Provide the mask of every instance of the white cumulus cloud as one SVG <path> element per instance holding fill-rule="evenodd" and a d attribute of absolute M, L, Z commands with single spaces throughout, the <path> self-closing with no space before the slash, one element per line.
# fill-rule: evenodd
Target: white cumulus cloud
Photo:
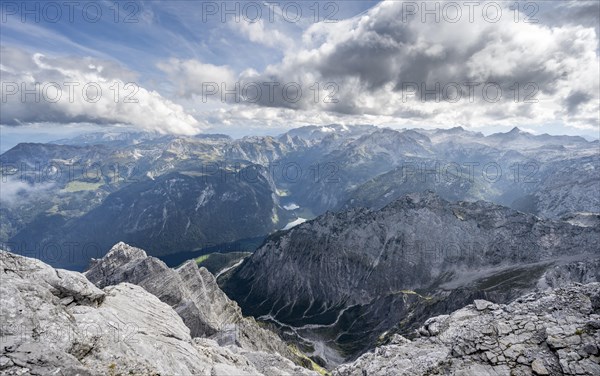
<path fill-rule="evenodd" d="M 135 75 L 115 63 L 91 58 L 59 57 L 51 57 L 36 53 L 31 54 L 20 49 L 9 47 L 2 47 L 2 111 L 0 122 L 5 125 L 16 125 L 47 122 L 64 123 L 129 124 L 141 129 L 169 133 L 192 135 L 201 132 L 201 124 L 193 117 L 185 112 L 183 107 L 163 97 L 155 91 L 148 90 L 135 82 Z"/>

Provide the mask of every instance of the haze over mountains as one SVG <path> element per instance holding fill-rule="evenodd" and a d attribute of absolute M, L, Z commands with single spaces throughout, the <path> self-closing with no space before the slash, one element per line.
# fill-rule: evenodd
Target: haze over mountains
<path fill-rule="evenodd" d="M 450 200 L 486 200 L 551 219 L 557 219 L 577 213 L 599 213 L 600 203 L 598 141 L 591 142 L 579 137 L 534 135 L 518 130 L 486 136 L 459 128 L 434 130 L 394 130 L 369 126 L 350 126 L 333 125 L 325 127 L 310 126 L 292 130 L 278 137 L 249 137 L 233 139 L 223 135 L 202 135 L 194 137 L 165 136 L 151 133 L 93 134 L 47 144 L 22 143 L 0 155 L 3 177 L 1 241 L 17 253 L 35 255 L 53 265 L 82 270 L 92 257 L 101 257 L 115 242 L 124 241 L 144 248 L 152 255 L 163 256 L 205 249 L 228 243 L 231 249 L 244 250 L 255 248 L 263 237 L 299 219 L 311 219 L 327 211 L 356 207 L 380 208 L 407 193 L 431 190 Z"/>

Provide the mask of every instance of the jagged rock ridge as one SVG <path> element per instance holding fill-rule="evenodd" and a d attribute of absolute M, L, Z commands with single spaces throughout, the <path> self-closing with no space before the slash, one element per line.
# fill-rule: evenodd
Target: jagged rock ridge
<path fill-rule="evenodd" d="M 88 280 L 101 288 L 125 282 L 139 285 L 173 308 L 191 331 L 192 337 L 213 337 L 223 344 L 233 344 L 249 350 L 278 353 L 291 359 L 296 358 L 285 343 L 278 338 L 276 334 L 262 328 L 251 318 L 243 318 L 240 307 L 225 295 L 218 286 L 214 276 L 204 268 L 199 268 L 192 259 L 175 269 L 168 268 L 160 259 L 148 257 L 145 251 L 120 242 L 114 246 L 104 258 L 93 261 L 89 270 L 84 273 Z"/>

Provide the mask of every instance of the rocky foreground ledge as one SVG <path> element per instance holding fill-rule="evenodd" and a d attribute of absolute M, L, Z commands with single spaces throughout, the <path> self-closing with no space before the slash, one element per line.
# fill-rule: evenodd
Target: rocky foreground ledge
<path fill-rule="evenodd" d="M 40 261 L 0 251 L 0 375 L 203 375 L 210 376 L 281 375 L 317 375 L 317 372 L 303 368 L 292 360 L 303 357 L 253 320 L 242 316 L 239 307 L 220 290 L 211 274 L 190 262 L 176 269 L 167 268 L 160 260 L 147 256 L 144 251 L 119 242 L 103 259 L 95 261 L 85 274 L 52 268 Z M 448 375 L 600 375 L 600 282 L 575 284 L 525 295 L 507 306 L 479 300 L 451 314 L 429 318 L 412 341 L 395 334 L 387 336 L 387 343 L 332 371 L 335 376 Z"/>
<path fill-rule="evenodd" d="M 499 305 L 483 300 L 477 300 L 472 304 L 451 314 L 430 318 L 419 330 L 419 337 L 411 341 L 398 335 L 393 335 L 389 343 L 363 355 L 354 362 L 340 366 L 333 372 L 335 376 L 417 375 L 600 375 L 600 282 L 583 285 L 574 284 L 561 288 L 528 294 L 507 305 Z"/>

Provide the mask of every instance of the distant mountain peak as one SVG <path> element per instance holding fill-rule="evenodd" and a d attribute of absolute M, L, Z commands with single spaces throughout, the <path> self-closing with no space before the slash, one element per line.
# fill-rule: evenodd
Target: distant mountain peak
<path fill-rule="evenodd" d="M 509 138 L 516 138 L 520 136 L 532 136 L 530 133 L 526 132 L 515 126 L 510 131 L 506 132 L 500 132 L 492 134 L 487 137 L 504 139 L 508 137 Z"/>
<path fill-rule="evenodd" d="M 527 133 L 523 131 L 517 127 L 515 127 L 511 129 L 512 130 L 507 133 L 511 134 L 520 134 Z"/>

